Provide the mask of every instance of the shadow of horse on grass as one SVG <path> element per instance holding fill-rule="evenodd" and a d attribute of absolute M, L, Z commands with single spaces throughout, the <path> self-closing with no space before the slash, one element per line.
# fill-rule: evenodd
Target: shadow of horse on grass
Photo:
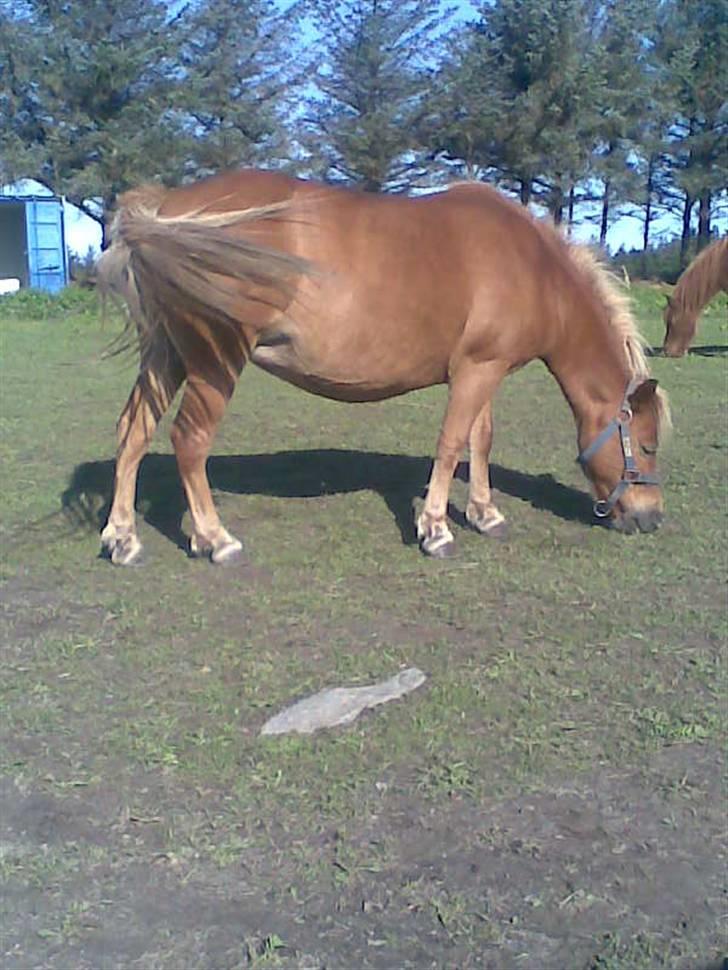
<path fill-rule="evenodd" d="M 700 345 L 690 347 L 687 352 L 687 356 L 716 357 L 724 357 L 728 356 L 728 345 L 716 344 Z M 655 357 L 665 357 L 662 346 L 655 346 L 648 349 L 648 356 Z"/>
<path fill-rule="evenodd" d="M 414 545 L 416 541 L 413 512 L 413 499 L 424 494 L 432 463 L 431 458 L 337 449 L 314 449 L 263 454 L 210 457 L 207 468 L 211 487 L 214 491 L 242 495 L 264 495 L 281 498 L 311 498 L 368 490 L 376 492 L 384 499 L 398 526 L 404 545 Z M 183 549 L 189 546 L 180 524 L 187 507 L 173 455 L 148 454 L 141 464 L 137 490 L 137 509 L 145 521 Z M 568 521 L 594 525 L 591 499 L 587 494 L 560 483 L 551 474 L 531 475 L 491 464 L 491 481 L 494 489 L 519 499 Z M 114 460 L 81 463 L 76 468 L 62 497 L 62 507 L 67 518 L 77 526 L 100 529 L 106 520 L 112 493 Z M 468 526 L 463 513 L 449 505 L 448 512 L 454 522 L 463 527 Z M 455 476 L 467 482 L 468 463 L 461 463 Z"/>

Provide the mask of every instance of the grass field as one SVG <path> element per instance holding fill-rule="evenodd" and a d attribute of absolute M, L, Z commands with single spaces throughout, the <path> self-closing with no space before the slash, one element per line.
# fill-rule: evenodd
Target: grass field
<path fill-rule="evenodd" d="M 496 404 L 493 482 L 511 527 L 507 542 L 490 541 L 464 527 L 465 480 L 456 481 L 452 496 L 458 555 L 447 563 L 425 560 L 414 542 L 413 509 L 420 503 L 445 402 L 441 388 L 374 405 L 338 405 L 310 396 L 251 369 L 243 375 L 208 468 L 225 525 L 246 544 L 243 563 L 221 569 L 185 556 L 187 522 L 165 421 L 142 468 L 137 499 L 145 565 L 121 571 L 98 557 L 98 532 L 111 489 L 116 420 L 135 375 L 133 364 L 99 359 L 111 336 L 83 294 L 17 301 L 0 308 L 2 487 L 0 878 L 4 968 L 468 967 L 613 970 L 716 967 L 727 946 L 724 744 L 726 737 L 726 299 L 718 299 L 704 315 L 694 350 L 685 360 L 653 359 L 653 373 L 670 393 L 675 429 L 661 459 L 668 519 L 656 535 L 624 537 L 593 526 L 586 485 L 575 463 L 575 433 L 568 408 L 544 368 L 535 363 L 506 382 Z M 352 726 L 306 738 L 260 739 L 261 723 L 287 703 L 327 685 L 365 683 L 392 675 L 403 665 L 417 665 L 429 675 L 425 686 L 407 698 L 364 715 Z M 661 343 L 661 293 L 655 287 L 633 287 L 638 316 L 650 341 Z"/>

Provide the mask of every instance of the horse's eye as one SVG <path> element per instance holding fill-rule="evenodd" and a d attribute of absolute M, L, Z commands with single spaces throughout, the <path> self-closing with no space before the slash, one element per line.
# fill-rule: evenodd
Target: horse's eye
<path fill-rule="evenodd" d="M 644 456 L 653 456 L 657 454 L 657 446 L 651 446 L 640 444 L 640 448 Z"/>

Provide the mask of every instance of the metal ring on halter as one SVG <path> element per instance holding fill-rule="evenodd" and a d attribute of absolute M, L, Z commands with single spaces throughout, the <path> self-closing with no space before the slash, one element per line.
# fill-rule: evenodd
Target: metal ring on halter
<path fill-rule="evenodd" d="M 633 417 L 633 411 L 629 405 L 623 404 L 618 412 L 617 419 L 620 423 L 625 424 L 629 424 Z"/>
<path fill-rule="evenodd" d="M 598 518 L 607 518 L 611 513 L 612 507 L 607 500 L 600 499 L 595 502 L 593 506 L 593 513 Z"/>

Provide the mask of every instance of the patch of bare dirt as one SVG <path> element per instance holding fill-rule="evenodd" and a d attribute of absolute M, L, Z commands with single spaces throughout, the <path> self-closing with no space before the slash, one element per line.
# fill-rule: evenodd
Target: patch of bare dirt
<path fill-rule="evenodd" d="M 595 771 L 590 778 L 569 779 L 523 796 L 480 804 L 454 800 L 443 810 L 393 790 L 382 793 L 378 808 L 353 830 L 312 837 L 305 847 L 306 865 L 318 872 L 314 879 L 301 880 L 299 844 L 291 844 L 280 831 L 266 853 L 259 845 L 241 846 L 236 863 L 218 866 L 203 854 L 175 857 L 163 851 L 166 806 L 181 804 L 180 793 L 153 773 L 136 779 L 148 803 L 159 803 L 159 817 L 137 818 L 128 812 L 129 791 L 85 791 L 62 797 L 6 781 L 0 789 L 0 839 L 5 867 L 13 868 L 3 900 L 3 966 L 11 970 L 30 967 L 147 967 L 234 968 L 257 964 L 316 967 L 382 967 L 582 968 L 611 966 L 598 961 L 608 939 L 647 940 L 656 965 L 699 970 L 717 965 L 726 950 L 726 820 L 720 752 L 710 746 L 684 745 L 663 749 L 642 772 Z M 216 804 L 207 793 L 198 793 L 187 808 L 215 819 Z"/>

